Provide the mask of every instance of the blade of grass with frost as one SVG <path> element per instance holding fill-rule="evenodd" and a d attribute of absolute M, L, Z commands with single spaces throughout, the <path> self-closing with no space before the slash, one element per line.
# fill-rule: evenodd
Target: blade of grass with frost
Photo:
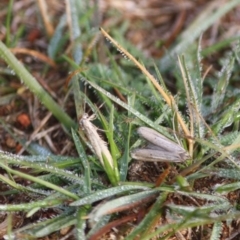
<path fill-rule="evenodd" d="M 191 102 L 199 113 L 201 108 L 200 106 L 202 106 L 198 104 L 202 103 L 197 101 L 201 101 L 200 98 L 202 92 L 201 89 L 202 85 L 202 80 L 199 80 L 200 84 L 197 84 L 199 85 L 195 87 L 193 81 L 191 81 L 191 78 L 185 62 L 184 56 L 180 57 L 178 57 L 179 65 L 182 76 L 182 80 L 184 84 L 185 91 L 187 104 L 189 118 L 189 122 L 190 136 L 194 137 L 194 122 L 196 126 L 200 121 L 200 119 L 195 116 L 192 107 L 189 106 Z M 189 139 L 189 151 L 192 156 L 193 151 L 194 143 L 192 139 Z M 197 97 L 196 94 L 198 91 L 201 91 L 199 93 Z"/>
<path fill-rule="evenodd" d="M 8 164 L 12 164 L 26 167 L 30 168 L 35 169 L 38 171 L 44 171 L 55 174 L 67 179 L 71 179 L 71 180 L 80 184 L 84 184 L 83 180 L 78 176 L 76 176 L 69 171 L 65 170 L 62 169 L 56 166 L 49 163 L 48 164 L 44 162 L 44 163 L 38 163 L 28 161 L 28 156 L 26 160 L 25 157 L 27 156 L 20 156 L 13 154 L 8 153 L 0 150 L 0 159 L 3 161 L 7 162 Z M 45 162 L 46 160 L 46 155 L 45 157 Z"/>
<path fill-rule="evenodd" d="M 90 193 L 91 191 L 91 171 L 87 157 L 85 152 L 84 147 L 83 147 L 81 142 L 75 131 L 72 128 L 72 135 L 77 151 L 80 158 L 81 158 L 84 175 L 85 185 L 84 183 L 83 187 L 85 193 Z"/>
<path fill-rule="evenodd" d="M 170 140 L 162 135 L 156 131 L 147 127 L 141 127 L 139 128 L 138 129 L 138 134 L 146 140 L 148 141 L 148 145 L 144 148 L 140 149 L 136 149 L 131 152 L 132 159 L 133 158 L 138 160 L 149 161 L 172 162 L 182 162 L 190 158 L 189 154 L 178 144 Z"/>
<path fill-rule="evenodd" d="M 70 204 L 70 206 L 79 206 L 77 207 L 87 204 L 91 204 L 98 201 L 111 197 L 115 195 L 122 194 L 125 192 L 136 191 L 142 190 L 142 191 L 151 189 L 151 187 L 149 186 L 141 185 L 143 186 L 135 185 L 123 185 L 115 187 L 104 189 L 106 190 L 101 190 L 101 194 L 100 195 L 98 191 L 84 197 L 79 200 L 75 201 Z"/>
<path fill-rule="evenodd" d="M 118 183 L 120 176 L 119 172 L 117 159 L 121 156 L 121 154 L 114 140 L 114 108 L 112 102 L 111 104 L 111 110 L 109 116 L 109 121 L 106 120 L 106 119 L 98 109 L 98 111 L 101 122 L 106 134 L 107 140 L 111 154 L 113 162 L 113 167 L 109 166 L 110 168 L 108 172 L 110 173 L 111 172 L 113 176 L 113 178 L 117 180 Z M 107 165 L 107 162 L 106 163 Z"/>
<path fill-rule="evenodd" d="M 30 210 L 34 208 L 49 208 L 55 206 L 59 206 L 57 205 L 62 204 L 62 200 L 59 198 L 54 198 L 56 199 L 51 199 L 51 202 L 49 199 L 45 200 L 41 199 L 40 201 L 28 202 L 29 203 L 11 204 L 0 204 L 0 211 L 10 211 L 14 212 L 19 211 L 26 211 Z"/>
<path fill-rule="evenodd" d="M 97 222 L 100 218 L 101 217 L 105 215 L 117 212 L 125 207 L 130 206 L 135 203 L 143 201 L 148 198 L 156 195 L 159 194 L 159 190 L 158 189 L 154 189 L 152 190 L 145 190 L 145 191 L 132 194 L 114 199 L 104 203 L 102 203 L 94 208 L 93 210 L 88 216 L 92 222 Z"/>
<path fill-rule="evenodd" d="M 141 222 L 139 222 L 136 226 L 126 238 L 126 240 L 130 240 L 135 239 L 139 236 L 141 236 L 142 237 L 146 232 L 148 235 L 150 234 L 149 229 L 154 229 L 153 226 L 153 225 L 156 220 L 156 219 L 160 219 L 163 214 L 163 212 L 164 211 L 160 210 L 159 206 L 163 206 L 166 201 L 168 195 L 168 191 L 163 191 L 156 200 L 156 201 L 151 207 L 149 211 L 144 217 Z"/>
<path fill-rule="evenodd" d="M 77 195 L 70 192 L 66 190 L 65 189 L 58 186 L 49 182 L 43 180 L 39 178 L 32 176 L 28 174 L 23 173 L 19 171 L 11 169 L 11 168 L 0 162 L 0 167 L 4 169 L 8 172 L 13 174 L 17 176 L 19 176 L 23 178 L 40 184 L 54 190 L 63 194 L 73 199 L 77 200 L 80 198 Z"/>
<path fill-rule="evenodd" d="M 106 136 L 109 144 L 110 150 L 111 154 L 112 152 L 113 159 L 113 163 L 117 165 L 116 160 L 117 159 L 121 156 L 121 154 L 115 142 L 114 141 L 113 137 L 114 133 L 114 107 L 112 103 L 111 106 L 109 117 L 109 124 L 106 119 L 100 111 L 98 109 L 98 115 L 100 119 L 102 124 L 105 131 Z"/>

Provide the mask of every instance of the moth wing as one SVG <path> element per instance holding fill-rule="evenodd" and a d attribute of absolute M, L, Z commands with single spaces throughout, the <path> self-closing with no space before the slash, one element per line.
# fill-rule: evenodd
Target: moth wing
<path fill-rule="evenodd" d="M 152 161 L 161 162 L 182 162 L 186 160 L 185 158 L 182 158 L 182 156 L 173 152 L 169 152 L 151 149 L 147 149 L 143 148 L 141 149 L 134 149 L 131 153 L 132 158 L 137 159 L 135 160 L 149 161 L 154 162 Z"/>
<path fill-rule="evenodd" d="M 185 153 L 186 152 L 184 148 L 183 148 L 178 144 L 167 138 L 161 134 L 154 130 L 150 128 L 146 127 L 139 127 L 137 131 L 139 135 L 153 145 L 154 145 L 160 148 L 160 149 L 164 149 L 166 151 L 172 152 L 172 151 L 181 153 Z"/>
<path fill-rule="evenodd" d="M 146 146 L 143 147 L 143 149 L 151 149 L 161 151 L 165 151 L 166 153 L 166 149 L 165 149 L 160 146 L 158 146 L 154 144 L 148 142 Z"/>
<path fill-rule="evenodd" d="M 165 151 L 167 150 L 163 148 L 150 143 L 149 143 L 143 148 L 141 149 L 152 150 L 153 150 L 164 152 L 167 154 L 171 154 L 173 156 L 173 151 Z M 183 159 L 183 161 L 191 158 L 188 152 L 183 149 L 182 151 L 175 152 L 175 154 L 174 155 L 180 157 L 178 158 Z"/>

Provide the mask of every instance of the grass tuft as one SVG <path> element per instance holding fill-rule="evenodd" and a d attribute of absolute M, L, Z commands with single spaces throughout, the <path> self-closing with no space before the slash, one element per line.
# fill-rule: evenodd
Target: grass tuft
<path fill-rule="evenodd" d="M 124 34 L 130 27 L 126 21 L 113 29 L 105 25 L 98 31 L 92 20 L 97 17 L 98 9 L 87 4 L 83 6 L 76 0 L 66 2 L 66 11 L 61 16 L 55 30 L 48 14 L 49 9 L 43 0 L 39 13 L 48 37 L 44 39 L 46 54 L 39 50 L 23 52 L 31 56 L 41 56 L 42 75 L 38 78 L 34 76 L 34 64 L 21 63 L 13 54 L 22 53 L 18 47 L 14 46 L 14 51 L 9 48 L 19 42 L 12 38 L 11 29 L 12 10 L 16 7 L 11 0 L 8 7 L 5 40 L 0 42 L 0 55 L 3 75 L 0 80 L 0 107 L 13 102 L 15 109 L 22 104 L 29 112 L 32 128 L 25 128 L 18 122 L 14 123 L 0 111 L 3 146 L 14 146 L 14 150 L 6 147 L 5 151 L 0 150 L 0 195 L 4 200 L 0 205 L 1 212 L 7 213 L 8 217 L 4 221 L 1 237 L 21 239 L 46 238 L 50 236 L 74 237 L 74 239 L 105 239 L 108 234 L 115 234 L 116 238 L 133 239 L 169 239 L 173 237 L 197 239 L 226 239 L 225 229 L 233 229 L 240 217 L 238 195 L 240 184 L 239 150 L 240 146 L 239 123 L 239 114 L 240 102 L 238 86 L 239 66 L 239 43 L 236 36 L 214 42 L 211 46 L 205 46 L 204 31 L 236 6 L 240 1 L 232 0 L 225 3 L 218 9 L 214 0 L 178 38 L 179 42 L 175 44 L 160 62 L 149 61 L 143 52 L 124 38 Z M 166 163 L 158 162 L 142 162 L 131 159 L 131 150 L 143 145 L 136 131 L 139 126 L 147 126 L 181 145 L 192 157 L 185 162 L 175 163 L 166 159 Z M 96 116 L 87 118 L 88 125 L 78 126 L 87 114 Z M 4 139 L 6 133 L 14 141 L 19 143 L 18 147 Z M 21 84 L 9 85 L 7 78 L 20 80 Z M 21 213 L 22 222 L 15 223 L 14 217 Z M 19 31 L 16 37 L 21 38 L 24 31 Z M 211 64 L 213 52 L 217 57 Z M 24 154 L 19 156 L 19 147 Z M 158 151 L 164 151 L 159 146 Z M 111 229 L 117 229 L 117 233 Z"/>

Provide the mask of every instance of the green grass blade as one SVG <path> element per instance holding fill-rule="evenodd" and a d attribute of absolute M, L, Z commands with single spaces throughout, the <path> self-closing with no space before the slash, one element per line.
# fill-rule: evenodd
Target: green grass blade
<path fill-rule="evenodd" d="M 52 112 L 55 117 L 63 124 L 66 129 L 70 131 L 71 128 L 75 128 L 77 126 L 74 122 L 61 108 L 51 97 L 37 81 L 27 70 L 16 58 L 6 46 L 0 41 L 0 57 L 2 57 L 6 62 L 9 66 L 26 86 L 31 90 L 33 94 L 35 94 L 43 105 Z"/>
<path fill-rule="evenodd" d="M 223 226 L 222 222 L 215 222 L 213 226 L 212 232 L 211 235 L 210 240 L 219 240 L 221 239 L 221 235 L 223 230 Z"/>
<path fill-rule="evenodd" d="M 125 186 L 120 186 L 109 188 L 105 190 L 101 190 L 99 193 L 98 191 L 78 200 L 71 203 L 70 206 L 79 206 L 87 204 L 91 204 L 100 200 L 102 200 L 106 198 L 111 197 L 118 194 L 122 194 L 125 192 L 127 192 L 135 190 L 149 190 L 150 188 L 146 186 L 128 185 L 123 185 Z"/>
<path fill-rule="evenodd" d="M 84 180 L 85 178 L 84 191 L 86 193 L 90 193 L 91 191 L 91 169 L 83 146 L 79 138 L 74 130 L 72 130 L 72 135 L 77 151 L 80 158 L 82 162 L 82 166 L 84 170 Z"/>
<path fill-rule="evenodd" d="M 107 214 L 110 212 L 114 211 L 114 210 L 122 207 L 126 207 L 132 205 L 130 204 L 136 203 L 142 201 L 142 200 L 155 195 L 155 194 L 159 193 L 159 190 L 153 189 L 155 190 L 146 190 L 146 191 L 133 194 L 125 196 L 111 200 L 99 206 L 89 215 L 92 220 L 94 221 L 98 221 L 98 219 Z"/>
<path fill-rule="evenodd" d="M 48 56 L 53 59 L 55 59 L 57 52 L 60 51 L 61 47 L 67 39 L 62 37 L 64 36 L 64 29 L 66 26 L 67 22 L 66 15 L 63 15 L 60 20 L 57 26 L 53 36 L 52 37 L 48 46 L 47 53 L 48 51 Z"/>

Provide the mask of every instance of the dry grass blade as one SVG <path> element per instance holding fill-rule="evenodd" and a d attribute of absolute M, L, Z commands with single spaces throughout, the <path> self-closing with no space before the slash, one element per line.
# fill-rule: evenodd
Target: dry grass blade
<path fill-rule="evenodd" d="M 51 66 L 55 68 L 57 68 L 57 66 L 55 62 L 50 58 L 44 54 L 39 52 L 40 51 L 31 50 L 23 48 L 12 48 L 11 51 L 12 53 L 17 54 L 25 54 L 31 56 L 32 56 L 41 60 L 44 62 L 48 63 Z"/>
<path fill-rule="evenodd" d="M 37 1 L 39 6 L 39 7 L 43 20 L 44 24 L 46 28 L 45 28 L 48 35 L 48 36 L 52 36 L 54 32 L 54 28 L 49 17 L 47 6 L 47 4 L 45 0 L 39 0 Z"/>

